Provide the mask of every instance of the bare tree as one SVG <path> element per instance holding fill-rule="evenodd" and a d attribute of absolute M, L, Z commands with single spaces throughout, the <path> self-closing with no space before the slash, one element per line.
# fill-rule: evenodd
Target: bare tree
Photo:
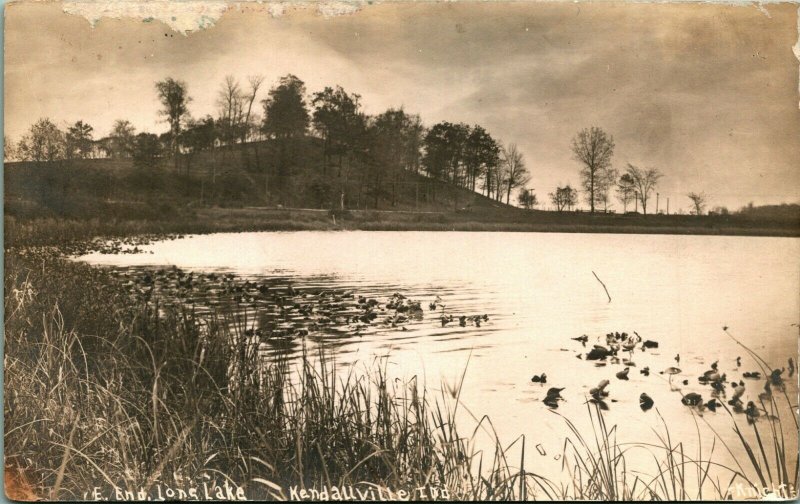
<path fill-rule="evenodd" d="M 573 206 L 577 204 L 577 199 L 578 195 L 577 190 L 572 188 L 569 184 L 563 187 L 558 187 L 555 192 L 549 195 L 552 203 L 556 206 L 557 211 L 561 212 L 566 209 L 571 210 Z"/>
<path fill-rule="evenodd" d="M 244 114 L 244 103 L 245 97 L 238 81 L 233 76 L 227 75 L 218 92 L 217 103 L 219 110 L 219 118 L 218 123 L 221 129 L 221 136 L 223 141 L 228 145 L 234 144 L 239 137 L 241 129 L 241 125 Z"/>
<path fill-rule="evenodd" d="M 252 121 L 252 107 L 257 95 L 259 89 L 265 78 L 259 74 L 254 76 L 248 76 L 248 82 L 249 86 L 248 93 L 246 97 L 247 103 L 247 109 L 244 118 L 242 132 L 242 138 L 241 142 L 245 143 L 251 132 L 258 129 L 254 126 L 255 121 Z"/>
<path fill-rule="evenodd" d="M 642 205 L 643 214 L 646 214 L 646 206 L 650 195 L 663 175 L 660 171 L 654 168 L 642 169 L 628 163 L 626 173 L 632 179 L 636 197 Z"/>
<path fill-rule="evenodd" d="M 691 192 L 686 195 L 692 202 L 693 208 L 694 206 L 693 213 L 696 215 L 702 215 L 705 209 L 707 202 L 707 195 L 703 192 L 699 193 Z"/>
<path fill-rule="evenodd" d="M 10 137 L 4 135 L 4 140 L 3 144 L 4 150 L 4 161 L 7 162 L 15 160 L 17 152 L 16 147 Z"/>
<path fill-rule="evenodd" d="M 604 176 L 604 172 L 610 168 L 614 147 L 613 137 L 597 126 L 581 130 L 573 139 L 572 144 L 573 158 L 580 162 L 583 166 L 580 172 L 584 189 L 588 194 L 588 200 L 592 213 L 594 213 L 598 189 L 601 183 L 600 179 Z"/>
<path fill-rule="evenodd" d="M 495 194 L 494 199 L 497 201 L 502 201 L 502 192 L 503 186 L 507 180 L 507 173 L 508 167 L 504 162 L 500 162 L 491 173 L 495 190 Z"/>
<path fill-rule="evenodd" d="M 636 192 L 634 180 L 627 172 L 618 179 L 616 191 L 617 193 L 617 198 L 623 205 L 623 212 L 627 212 L 627 204 L 634 201 L 636 198 Z"/>
<path fill-rule="evenodd" d="M 595 187 L 595 201 L 597 205 L 602 205 L 604 213 L 608 211 L 609 202 L 611 201 L 611 193 L 613 188 L 617 185 L 618 171 L 614 168 L 610 166 L 603 170 L 602 170 L 597 179 Z"/>
<path fill-rule="evenodd" d="M 249 86 L 247 94 L 240 93 L 241 100 L 247 102 L 247 107 L 240 125 L 238 129 L 241 144 L 245 144 L 254 132 L 260 132 L 259 121 L 255 120 L 255 114 L 252 113 L 252 107 L 260 87 L 265 77 L 258 75 L 248 76 L 248 82 Z M 249 170 L 250 167 L 250 158 L 247 148 L 243 145 L 240 154 Z M 253 145 L 257 166 L 260 165 L 258 154 L 258 147 Z"/>
<path fill-rule="evenodd" d="M 531 177 L 525 165 L 523 154 L 518 149 L 516 143 L 510 143 L 507 147 L 502 149 L 502 162 L 505 166 L 507 193 L 507 197 L 506 204 L 510 204 L 510 196 L 513 189 L 517 187 L 523 186 L 529 182 Z"/>
<path fill-rule="evenodd" d="M 188 118 L 188 104 L 191 100 L 187 92 L 187 85 L 182 81 L 171 78 L 156 83 L 156 89 L 163 108 L 158 114 L 165 116 L 170 126 L 170 137 L 171 149 L 176 169 L 178 161 L 177 157 L 178 151 L 178 142 L 182 129 L 183 122 Z"/>

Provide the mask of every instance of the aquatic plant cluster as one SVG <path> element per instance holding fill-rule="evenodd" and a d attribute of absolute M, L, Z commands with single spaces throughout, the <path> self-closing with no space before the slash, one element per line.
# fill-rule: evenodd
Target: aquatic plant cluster
<path fill-rule="evenodd" d="M 724 405 L 720 401 L 725 401 L 734 412 L 746 415 L 748 423 L 754 423 L 763 413 L 767 413 L 766 408 L 759 408 L 753 400 L 748 401 L 744 408 L 743 398 L 746 389 L 744 380 L 761 380 L 762 374 L 758 371 L 742 371 L 740 381 L 728 380 L 727 374 L 719 369 L 719 361 L 714 361 L 709 369 L 696 378 L 698 384 L 710 386 L 708 401 L 704 401 L 702 395 L 696 392 L 681 393 L 681 404 L 695 408 L 699 412 L 707 410 L 715 412 L 717 408 Z M 618 380 L 627 380 L 631 369 L 636 366 L 634 355 L 637 350 L 644 352 L 650 349 L 659 349 L 659 342 L 644 339 L 635 331 L 630 335 L 626 332 L 615 331 L 605 334 L 604 344 L 594 344 L 588 353 L 577 352 L 576 358 L 594 362 L 595 367 L 604 367 L 608 365 L 620 365 L 625 367 L 614 374 Z M 764 382 L 763 391 L 758 395 L 758 399 L 762 404 L 772 397 L 773 389 L 780 393 L 786 393 L 783 375 L 787 368 L 772 369 L 762 360 L 758 365 L 767 367 L 769 371 Z M 609 380 L 605 379 L 589 391 L 589 402 L 597 405 L 604 410 L 609 409 L 607 404 Z M 562 398 L 560 394 L 564 389 L 551 387 L 542 401 L 553 409 L 558 408 L 558 400 Z M 646 392 L 641 394 L 639 400 L 641 409 L 645 412 L 654 406 L 654 400 Z M 670 385 L 674 376 L 682 374 L 682 369 L 671 365 L 658 373 L 669 376 Z M 787 359 L 788 368 L 788 377 L 794 377 L 795 363 L 793 357 Z M 546 372 L 532 377 L 531 382 L 546 384 Z M 572 339 L 579 342 L 585 348 L 589 340 L 589 335 L 582 335 Z M 641 376 L 650 376 L 650 367 L 643 367 L 640 371 Z M 740 373 L 741 357 L 737 357 L 735 361 L 736 371 Z M 689 385 L 690 379 L 682 379 L 682 385 Z M 673 358 L 678 365 L 681 359 L 679 354 Z M 731 389 L 731 398 L 727 399 L 727 387 Z M 673 387 L 672 391 L 681 392 L 679 388 Z"/>
<path fill-rule="evenodd" d="M 128 267 L 108 269 L 110 273 L 120 279 L 122 287 L 128 291 L 133 303 L 154 302 L 163 307 L 187 310 L 187 319 L 196 321 L 200 326 L 207 326 L 204 317 L 222 309 L 232 314 L 241 315 L 245 325 L 242 330 L 248 343 L 285 351 L 298 348 L 306 337 L 314 341 L 334 341 L 339 336 L 365 335 L 391 329 L 405 331 L 407 324 L 424 320 L 422 303 L 397 292 L 387 297 L 366 297 L 349 290 L 318 288 L 296 288 L 291 279 L 277 277 L 248 279 L 239 277 L 231 273 L 185 271 L 179 268 Z M 450 322 L 478 327 L 489 321 L 488 315 L 462 315 L 446 313 L 444 304 L 430 304 L 431 312 L 441 308 L 435 315 L 443 327 Z"/>
<path fill-rule="evenodd" d="M 761 489 L 775 489 L 769 495 L 784 498 L 796 498 L 800 463 L 797 452 L 796 435 L 798 427 L 797 399 L 792 400 L 788 394 L 784 374 L 789 378 L 795 377 L 796 365 L 793 357 L 787 358 L 787 367 L 773 368 L 760 356 L 731 335 L 727 326 L 721 329 L 752 358 L 761 371 L 746 371 L 741 369 L 742 359 L 740 355 L 731 362 L 731 369 L 725 372 L 718 361 L 712 362 L 707 370 L 695 378 L 697 384 L 708 387 L 708 400 L 699 392 L 683 392 L 682 386 L 689 386 L 691 381 L 679 367 L 681 359 L 680 354 L 673 356 L 677 366 L 669 366 L 657 373 L 666 376 L 671 391 L 678 394 L 680 402 L 688 408 L 696 424 L 698 418 L 704 421 L 703 412 L 716 413 L 720 407 L 729 417 L 740 444 L 737 448 L 745 453 L 744 463 L 739 461 L 744 457 L 734 455 L 730 446 L 724 446 L 734 458 L 735 467 L 719 467 L 730 474 L 729 493 L 717 483 L 713 485 L 718 498 L 743 498 L 748 496 L 735 482 L 738 477 L 747 482 L 746 488 L 755 489 L 762 495 Z M 637 367 L 634 359 L 636 352 L 652 351 L 660 346 L 658 342 L 644 339 L 635 331 L 631 334 L 615 331 L 593 338 L 597 341 L 587 352 L 579 351 L 574 356 L 597 367 L 620 366 L 621 370 L 614 373 L 615 379 L 627 381 L 632 368 Z M 603 379 L 594 387 L 590 388 L 586 402 L 597 410 L 592 423 L 600 428 L 594 431 L 595 436 L 606 440 L 615 435 L 614 428 L 610 430 L 605 426 L 601 412 L 609 409 L 609 402 L 618 402 L 610 396 L 610 379 Z M 702 488 L 708 481 L 712 461 L 710 454 L 708 460 L 691 460 L 692 464 L 700 467 L 699 476 L 693 485 L 699 489 L 698 498 L 702 498 Z M 548 387 L 542 402 L 554 411 L 563 399 L 564 387 Z M 655 400 L 643 391 L 638 398 L 641 411 L 647 412 L 655 406 Z M 604 450 L 609 465 L 623 454 L 605 446 L 597 451 L 602 459 Z M 763 381 L 754 398 L 745 399 L 746 380 L 756 384 Z M 544 386 L 547 382 L 547 373 L 532 375 L 531 382 Z M 753 432 L 742 431 L 735 419 L 743 415 Z M 586 334 L 572 338 L 585 349 L 591 338 Z M 673 497 L 684 500 L 690 498 L 681 484 L 682 492 Z M 639 371 L 645 377 L 650 377 L 650 369 L 646 366 Z M 671 446 L 668 433 L 661 443 L 666 447 Z M 573 432 L 583 442 L 577 428 L 568 421 Z M 585 444 L 585 455 L 598 461 Z M 606 491 L 618 483 L 606 481 Z M 681 465 L 687 463 L 681 447 Z M 737 495 L 731 495 L 731 488 L 740 488 Z M 670 459 L 671 455 L 667 457 L 668 464 L 679 463 Z M 684 475 L 680 474 L 681 481 L 685 484 Z M 623 493 L 622 498 L 631 497 Z"/>
<path fill-rule="evenodd" d="M 760 411 L 756 416 L 725 372 L 714 366 L 696 380 L 707 387 L 713 402 L 680 396 L 695 422 L 703 409 L 724 408 L 742 445 L 725 447 L 737 458 L 735 467 L 720 467 L 709 453 L 690 457 L 670 435 L 666 423 L 657 445 L 639 445 L 652 451 L 655 465 L 651 474 L 641 467 L 630 477 L 626 457 L 629 447 L 616 442 L 616 426 L 606 425 L 603 410 L 609 400 L 609 379 L 591 389 L 586 403 L 593 430 L 588 435 L 564 417 L 571 434 L 564 444 L 562 480 L 545 477 L 526 465 L 525 436 L 508 444 L 495 437 L 494 453 L 476 450 L 473 437 L 458 432 L 460 385 L 437 396 L 417 384 L 389 379 L 383 361 L 359 374 L 339 372 L 334 357 L 325 353 L 308 355 L 306 343 L 318 338 L 334 343 L 337 336 L 403 330 L 409 324 L 427 322 L 477 327 L 492 320 L 489 314 L 449 314 L 442 299 L 412 300 L 400 293 L 378 299 L 338 289 L 298 288 L 285 278 L 248 279 L 225 273 L 184 271 L 177 268 L 96 268 L 66 260 L 58 248 L 7 249 L 5 282 L 6 346 L 4 411 L 7 481 L 14 481 L 18 494 L 57 499 L 91 499 L 95 488 L 104 499 L 208 488 L 256 499 L 285 499 L 295 490 L 355 486 L 367 482 L 381 490 L 445 489 L 449 498 L 471 500 L 601 499 L 652 500 L 726 498 L 737 484 L 747 489 L 784 488 L 794 496 L 799 468 L 784 434 L 797 427 L 797 418 L 786 419 L 781 401 L 796 409 L 781 385 L 784 374 L 759 360 L 759 371 L 746 371 L 741 380 L 766 380 L 770 394 L 759 395 Z M 659 343 L 612 332 L 585 352 L 589 336 L 574 338 L 582 347 L 576 356 L 595 365 L 620 366 L 614 377 L 624 381 L 635 367 L 634 354 L 658 348 Z M 551 386 L 543 401 L 556 412 L 565 389 Z M 98 250 L 135 248 L 143 243 L 136 239 Z M 639 400 L 643 411 L 659 407 L 644 393 Z M 675 367 L 662 370 L 671 384 L 682 371 Z M 735 415 L 745 415 L 750 431 L 739 429 Z M 542 371 L 532 381 L 544 384 L 554 380 Z M 289 349 L 302 355 L 296 364 L 288 360 Z M 521 446 L 520 459 L 511 460 L 510 453 Z M 696 469 L 696 480 L 689 481 L 689 467 Z"/>

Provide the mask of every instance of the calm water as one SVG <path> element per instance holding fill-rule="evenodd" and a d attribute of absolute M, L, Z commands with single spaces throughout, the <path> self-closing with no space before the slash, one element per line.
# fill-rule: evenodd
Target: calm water
<path fill-rule="evenodd" d="M 187 270 L 231 272 L 244 277 L 287 278 L 296 288 L 324 286 L 354 290 L 357 295 L 386 297 L 398 291 L 423 303 L 425 318 L 408 324 L 406 332 L 395 328 L 321 341 L 335 350 L 338 362 L 368 364 L 376 358 L 389 355 L 389 372 L 396 378 L 423 378 L 429 389 L 440 390 L 443 382 L 453 384 L 468 365 L 461 398 L 464 408 L 461 433 L 471 434 L 476 416 L 489 415 L 502 440 L 509 442 L 523 433 L 526 437 L 529 464 L 547 474 L 558 470 L 567 426 L 541 402 L 549 386 L 565 387 L 557 412 L 575 421 L 582 428 L 589 426 L 584 397 L 601 379 L 611 379 L 608 422 L 620 425 L 620 440 L 656 442 L 652 429 L 662 429 L 656 408 L 668 424 L 672 436 L 687 442 L 687 452 L 696 454 L 698 434 L 688 409 L 680 403 L 680 396 L 658 371 L 675 365 L 684 371 L 671 379 L 674 388 L 709 396 L 709 387 L 698 384 L 696 379 L 714 360 L 733 380 L 758 367 L 722 328 L 761 354 L 774 367 L 785 367 L 789 356 L 796 360 L 800 317 L 800 239 L 781 238 L 643 235 L 428 232 L 287 232 L 198 235 L 144 246 L 145 254 L 125 255 L 90 254 L 79 259 L 95 264 L 121 266 L 174 265 Z M 599 367 L 576 357 L 588 350 L 569 338 L 589 334 L 589 347 L 611 331 L 636 331 L 644 338 L 660 342 L 657 350 L 635 353 L 628 382 L 614 378 L 623 365 Z M 427 305 L 439 295 L 447 313 L 490 316 L 482 326 L 440 325 L 440 312 L 430 312 Z M 703 416 L 727 441 L 733 441 L 730 418 L 718 411 Z M 744 401 L 756 400 L 764 381 L 748 381 Z M 656 401 L 654 410 L 640 411 L 637 398 L 644 391 Z M 708 452 L 713 435 L 703 422 L 699 423 L 704 450 Z M 547 386 L 531 383 L 532 374 L 547 373 Z M 796 397 L 796 386 L 788 382 L 790 397 Z M 611 302 L 593 272 L 606 284 Z M 638 372 L 649 365 L 649 378 Z M 742 367 L 737 369 L 735 357 L 742 356 Z M 786 442 L 796 448 L 796 437 Z M 718 449 L 715 456 L 729 457 Z"/>

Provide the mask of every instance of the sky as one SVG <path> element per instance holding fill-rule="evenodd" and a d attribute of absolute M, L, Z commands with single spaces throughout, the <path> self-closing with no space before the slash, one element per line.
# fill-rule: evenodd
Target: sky
<path fill-rule="evenodd" d="M 292 73 L 304 80 L 309 93 L 337 84 L 361 96 L 367 114 L 402 105 L 407 112 L 419 114 L 428 127 L 442 120 L 480 124 L 504 144 L 517 143 L 533 176 L 529 185 L 543 202 L 558 184 L 579 185 L 579 165 L 571 156 L 571 138 L 584 127 L 599 126 L 615 137 L 614 166 L 623 171 L 627 163 L 660 169 L 664 174 L 658 190 L 661 210 L 670 198 L 670 212 L 689 209 L 688 191 L 708 193 L 710 204 L 736 209 L 747 204 L 800 203 L 800 102 L 798 63 L 792 48 L 798 41 L 798 8 L 793 5 L 736 6 L 703 4 L 425 2 L 372 4 L 350 15 L 327 17 L 310 8 L 287 9 L 281 17 L 271 17 L 265 5 L 231 7 L 212 27 L 182 34 L 157 21 L 103 18 L 93 26 L 83 17 L 64 13 L 58 4 L 26 3 L 7 5 L 5 41 L 5 134 L 16 142 L 39 117 L 49 117 L 63 128 L 80 119 L 94 126 L 96 138 L 108 134 L 115 119 L 129 119 L 139 131 L 163 132 L 169 128 L 160 120 L 154 82 L 169 76 L 187 82 L 192 116 L 216 115 L 215 99 L 225 76 L 263 75 L 266 82 L 259 101 L 280 76 Z"/>

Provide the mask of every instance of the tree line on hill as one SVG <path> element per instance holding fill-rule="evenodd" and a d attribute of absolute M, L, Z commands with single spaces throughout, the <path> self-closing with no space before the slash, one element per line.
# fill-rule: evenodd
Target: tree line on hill
<path fill-rule="evenodd" d="M 261 102 L 261 115 L 256 110 L 258 93 L 264 81 L 260 76 L 248 78 L 246 87 L 233 77 L 226 77 L 218 92 L 216 116 L 193 117 L 189 110 L 191 99 L 185 82 L 170 77 L 158 82 L 154 86 L 161 106 L 159 114 L 169 127 L 165 133 L 137 132 L 129 120 L 116 120 L 109 135 L 95 140 L 93 127 L 82 119 L 63 130 L 48 118 L 39 119 L 16 144 L 4 137 L 4 159 L 37 162 L 95 158 L 132 158 L 135 167 L 152 168 L 168 158 L 178 168 L 181 162 L 188 173 L 194 153 L 210 150 L 267 141 L 276 147 L 279 159 L 264 169 L 275 170 L 279 182 L 289 176 L 294 161 L 289 146 L 292 140 L 311 136 L 321 140 L 323 153 L 322 173 L 346 181 L 356 178 L 371 186 L 376 197 L 391 185 L 393 193 L 402 172 L 413 172 L 437 181 L 480 192 L 495 200 L 510 203 L 512 192 L 530 180 L 524 157 L 515 144 L 503 145 L 481 126 L 443 121 L 426 129 L 418 115 L 408 113 L 401 108 L 391 108 L 377 115 L 368 115 L 363 111 L 359 95 L 345 91 L 341 86 L 329 87 L 307 96 L 304 82 L 293 75 L 285 75 L 275 84 Z M 257 159 L 259 149 L 252 149 Z"/>
<path fill-rule="evenodd" d="M 271 171 L 280 186 L 291 174 L 295 162 L 292 142 L 310 136 L 322 142 L 322 176 L 335 175 L 341 187 L 313 188 L 325 192 L 340 192 L 343 208 L 347 183 L 357 179 L 359 188 L 369 186 L 377 208 L 379 195 L 385 195 L 394 207 L 396 191 L 404 173 L 420 174 L 438 182 L 478 192 L 494 200 L 511 204 L 514 190 L 519 189 L 515 203 L 530 210 L 541 204 L 533 190 L 526 187 L 531 178 L 524 156 L 514 142 L 504 145 L 481 126 L 443 121 L 426 128 L 419 115 L 408 113 L 401 108 L 390 108 L 376 116 L 364 113 L 358 94 L 346 92 L 341 86 L 328 87 L 308 95 L 303 81 L 290 74 L 280 78 L 261 101 L 257 101 L 264 79 L 260 76 L 248 77 L 246 86 L 232 76 L 226 76 L 217 93 L 217 116 L 192 117 L 189 108 L 191 100 L 186 83 L 169 77 L 154 84 L 160 107 L 159 114 L 170 128 L 161 134 L 138 132 L 128 120 L 116 120 L 109 135 L 95 140 L 93 127 L 82 119 L 63 130 L 48 118 L 40 118 L 16 144 L 4 137 L 4 159 L 37 162 L 95 158 L 132 158 L 135 167 L 150 168 L 171 160 L 177 170 L 182 163 L 188 175 L 195 154 L 204 151 L 228 149 L 238 144 L 245 152 L 251 144 L 256 171 L 264 170 L 264 190 L 267 194 Z M 610 212 L 614 197 L 622 204 L 624 213 L 632 203 L 636 212 L 646 213 L 663 173 L 656 168 L 642 168 L 628 163 L 622 173 L 611 164 L 615 146 L 613 136 L 597 126 L 578 131 L 571 143 L 572 158 L 580 164 L 580 187 L 560 186 L 548 195 L 553 208 L 559 212 L 575 210 L 579 202 L 579 188 L 590 211 Z M 256 143 L 267 141 L 274 146 L 278 158 L 262 167 Z M 687 194 L 693 214 L 701 215 L 706 211 L 708 195 L 694 192 Z M 711 213 L 728 213 L 727 209 L 716 207 Z M 433 185 L 433 201 L 437 196 Z"/>

